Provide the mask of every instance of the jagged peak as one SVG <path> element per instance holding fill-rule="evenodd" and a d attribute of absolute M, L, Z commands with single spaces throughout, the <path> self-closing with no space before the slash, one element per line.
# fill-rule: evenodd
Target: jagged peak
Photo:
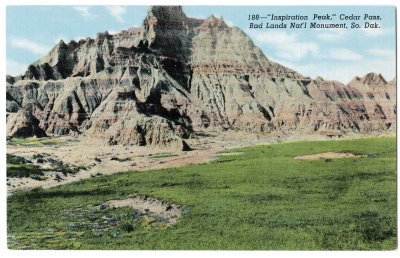
<path fill-rule="evenodd" d="M 224 20 L 223 16 L 219 17 L 214 15 L 215 14 L 211 14 L 206 20 L 217 20 L 224 21 Z"/>
<path fill-rule="evenodd" d="M 12 76 L 7 74 L 6 77 L 6 82 L 12 85 L 13 83 L 14 85 L 15 80 L 16 79 Z"/>
<path fill-rule="evenodd" d="M 162 21 L 165 20 L 184 20 L 187 18 L 184 12 L 183 11 L 181 6 L 151 6 L 148 11 L 147 15 L 147 19 L 153 17 L 157 19 Z"/>
<path fill-rule="evenodd" d="M 110 36 L 109 32 L 107 30 L 103 33 L 97 33 L 96 36 L 97 40 L 99 38 L 106 38 Z"/>
<path fill-rule="evenodd" d="M 63 39 L 60 39 L 60 40 L 56 45 L 54 48 L 56 49 L 65 48 L 67 47 L 67 45 Z"/>
<path fill-rule="evenodd" d="M 365 79 L 370 80 L 375 80 L 384 81 L 386 84 L 386 81 L 380 72 L 379 74 L 375 73 L 371 72 L 372 73 L 369 73 L 365 76 L 364 77 Z"/>
<path fill-rule="evenodd" d="M 387 84 L 387 82 L 383 76 L 379 73 L 369 72 L 371 73 L 369 73 L 362 77 L 356 77 L 349 83 L 360 82 L 363 84 L 370 85 L 375 85 L 373 86 L 379 85 L 383 85 Z"/>
<path fill-rule="evenodd" d="M 227 28 L 229 27 L 225 22 L 222 16 L 220 18 L 213 15 L 212 15 L 205 19 L 204 21 L 201 26 L 201 27 L 214 28 Z"/>

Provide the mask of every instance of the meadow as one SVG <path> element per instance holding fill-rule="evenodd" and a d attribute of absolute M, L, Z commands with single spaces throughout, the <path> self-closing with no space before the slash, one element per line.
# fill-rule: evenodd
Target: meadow
<path fill-rule="evenodd" d="M 8 247 L 12 249 L 128 249 L 243 250 L 392 250 L 397 248 L 396 167 L 396 140 L 393 136 L 347 140 L 315 141 L 284 143 L 250 147 L 229 150 L 237 155 L 223 155 L 208 163 L 175 168 L 142 172 L 128 172 L 107 176 L 98 176 L 78 182 L 52 188 L 17 192 L 8 198 L 7 209 Z M 168 225 L 158 218 L 147 217 L 135 210 L 126 207 L 106 209 L 101 204 L 109 200 L 120 199 L 138 195 L 148 196 L 181 205 L 183 215 L 176 224 Z M 360 157 L 335 159 L 301 160 L 293 159 L 297 156 L 331 151 L 364 155 Z"/>

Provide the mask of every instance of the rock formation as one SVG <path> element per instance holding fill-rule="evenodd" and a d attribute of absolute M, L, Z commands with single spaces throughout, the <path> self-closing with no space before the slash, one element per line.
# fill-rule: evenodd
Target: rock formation
<path fill-rule="evenodd" d="M 268 59 L 246 34 L 238 28 L 228 26 L 223 19 L 212 16 L 207 19 L 196 19 L 187 17 L 179 6 L 155 6 L 150 8 L 141 28 L 131 28 L 112 35 L 107 32 L 97 34 L 95 39 L 88 38 L 67 43 L 61 41 L 45 56 L 29 66 L 23 75 L 16 77 L 7 76 L 7 136 L 22 137 L 52 135 L 83 134 L 93 137 L 99 137 L 112 144 L 160 145 L 176 145 L 183 149 L 189 148 L 183 140 L 198 131 L 213 130 L 241 130 L 258 133 L 267 133 L 272 131 L 291 132 L 313 132 L 332 136 L 349 132 L 363 134 L 377 132 L 395 131 L 396 121 L 396 94 L 395 81 L 388 82 L 380 75 L 371 73 L 361 78 L 356 77 L 347 85 L 334 81 L 326 81 L 319 77 L 313 80 Z"/>

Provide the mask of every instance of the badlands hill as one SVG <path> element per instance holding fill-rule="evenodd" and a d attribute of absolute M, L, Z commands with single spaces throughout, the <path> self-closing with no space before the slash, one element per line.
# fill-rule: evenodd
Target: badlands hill
<path fill-rule="evenodd" d="M 207 19 L 196 19 L 187 17 L 179 6 L 155 6 L 150 8 L 141 28 L 131 28 L 112 35 L 106 32 L 98 34 L 95 39 L 88 38 L 68 43 L 61 41 L 45 56 L 29 66 L 23 75 L 15 77 L 7 76 L 7 137 L 19 137 L 84 134 L 89 137 L 98 137 L 112 144 L 155 145 L 177 146 L 188 149 L 183 139 L 190 137 L 198 132 L 235 130 L 259 133 L 311 133 L 338 136 L 350 133 L 362 134 L 394 132 L 396 124 L 396 81 L 387 82 L 380 74 L 370 73 L 362 77 L 355 77 L 348 85 L 335 81 L 327 81 L 319 77 L 313 80 L 268 59 L 246 34 L 238 28 L 228 26 L 222 19 L 212 16 Z"/>

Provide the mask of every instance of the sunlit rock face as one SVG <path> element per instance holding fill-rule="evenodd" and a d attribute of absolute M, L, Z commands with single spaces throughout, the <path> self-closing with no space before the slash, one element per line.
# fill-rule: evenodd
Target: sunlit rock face
<path fill-rule="evenodd" d="M 23 75 L 16 77 L 7 76 L 7 135 L 17 137 L 84 134 L 91 137 L 98 137 L 112 144 L 157 145 L 185 146 L 183 139 L 190 137 L 195 131 L 214 130 L 239 130 L 258 133 L 279 132 L 285 133 L 300 132 L 333 135 L 340 135 L 348 132 L 361 134 L 394 131 L 396 124 L 396 80 L 388 82 L 379 74 L 370 73 L 363 77 L 356 77 L 347 85 L 334 81 L 327 81 L 319 77 L 313 80 L 268 59 L 246 34 L 238 28 L 228 26 L 223 19 L 212 16 L 207 19 L 188 18 L 179 6 L 156 6 L 150 8 L 141 28 L 131 28 L 112 35 L 107 32 L 98 34 L 95 39 L 89 38 L 67 43 L 61 41 L 45 56 L 29 66 Z"/>

